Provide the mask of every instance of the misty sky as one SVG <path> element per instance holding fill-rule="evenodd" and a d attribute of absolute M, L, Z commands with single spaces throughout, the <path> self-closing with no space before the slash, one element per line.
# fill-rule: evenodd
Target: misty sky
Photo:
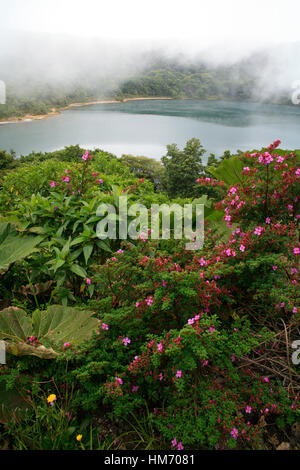
<path fill-rule="evenodd" d="M 8 82 L 32 83 L 34 79 L 41 82 L 75 83 L 78 78 L 97 82 L 99 78 L 120 83 L 126 78 L 137 74 L 151 61 L 154 53 L 158 56 L 205 63 L 211 66 L 230 65 L 262 52 L 266 60 L 254 64 L 253 68 L 257 76 L 257 88 L 260 96 L 266 97 L 283 88 L 290 89 L 295 80 L 300 80 L 300 0 L 0 0 L 0 78 Z"/>
<path fill-rule="evenodd" d="M 300 0 L 147 0 L 21 0 L 0 0 L 0 30 L 60 33 L 74 35 L 92 37 L 97 36 L 108 40 L 153 43 L 159 42 L 169 47 L 188 48 L 190 52 L 221 45 L 234 50 L 259 47 L 300 40 L 299 20 L 300 16 Z"/>

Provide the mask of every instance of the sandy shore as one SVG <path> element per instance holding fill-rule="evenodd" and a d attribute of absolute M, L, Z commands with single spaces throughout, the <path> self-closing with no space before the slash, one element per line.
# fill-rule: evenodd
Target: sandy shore
<path fill-rule="evenodd" d="M 27 114 L 21 117 L 11 117 L 4 120 L 0 120 L 0 125 L 24 122 L 29 122 L 35 120 L 40 120 L 59 115 L 63 111 L 69 109 L 73 107 L 80 107 L 92 105 L 97 104 L 105 104 L 120 103 L 129 101 L 148 100 L 169 100 L 174 99 L 169 97 L 133 97 L 131 98 L 125 98 L 121 101 L 115 100 L 108 100 L 110 99 L 84 102 L 80 103 L 72 103 L 65 107 L 57 108 L 53 108 L 49 113 L 41 115 L 33 115 Z"/>

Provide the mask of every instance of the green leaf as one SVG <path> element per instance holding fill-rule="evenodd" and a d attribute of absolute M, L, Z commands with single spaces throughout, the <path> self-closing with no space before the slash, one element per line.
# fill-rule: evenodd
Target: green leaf
<path fill-rule="evenodd" d="M 40 236 L 35 236 L 31 235 L 22 237 L 10 226 L 7 229 L 7 225 L 5 222 L 3 228 L 3 224 L 0 224 L 0 234 L 2 241 L 0 244 L 0 271 L 4 271 L 8 269 L 11 264 L 22 259 L 26 257 L 35 251 L 37 251 L 36 247 L 44 238 Z"/>
<path fill-rule="evenodd" d="M 16 355 L 34 355 L 46 359 L 56 358 L 59 353 L 61 346 L 66 342 L 70 342 L 71 346 L 76 346 L 86 339 L 90 338 L 98 323 L 97 319 L 93 317 L 93 313 L 75 308 L 58 305 L 53 305 L 46 311 L 35 311 L 31 317 L 23 310 L 13 307 L 11 307 L 0 312 L 0 339 L 5 341 L 7 352 Z M 25 342 L 29 336 L 36 336 L 42 345 L 37 348 Z"/>
<path fill-rule="evenodd" d="M 53 267 L 54 272 L 55 272 L 61 267 L 65 264 L 65 260 L 61 259 L 57 259 L 54 266 Z"/>
<path fill-rule="evenodd" d="M 65 258 L 68 253 L 69 253 L 70 249 L 70 238 L 65 244 L 63 247 L 62 251 L 61 252 L 61 256 L 62 254 Z"/>
<path fill-rule="evenodd" d="M 234 156 L 226 160 L 224 160 L 217 168 L 213 167 L 208 167 L 208 171 L 219 180 L 222 180 L 228 186 L 230 186 L 241 182 L 241 173 L 244 165 L 242 161 L 240 156 Z"/>
<path fill-rule="evenodd" d="M 73 246 L 81 243 L 85 241 L 86 239 L 86 237 L 80 236 L 71 241 L 70 246 Z"/>
<path fill-rule="evenodd" d="M 76 264 L 72 264 L 74 265 L 71 265 L 70 270 L 77 275 L 83 278 L 85 278 L 87 277 L 87 273 L 86 273 L 85 269 L 80 266 Z"/>
<path fill-rule="evenodd" d="M 8 339 L 25 341 L 30 334 L 31 328 L 31 318 L 21 309 L 15 307 L 11 307 L 2 311 L 0 317 L 0 335 L 0 339 Z M 1 332 L 6 332 L 4 337 Z"/>
<path fill-rule="evenodd" d="M 88 264 L 88 261 L 93 251 L 94 245 L 92 244 L 88 244 L 83 247 L 83 251 L 85 259 L 86 264 Z"/>
<path fill-rule="evenodd" d="M 112 251 L 108 245 L 103 241 L 101 240 L 97 240 L 96 242 L 98 247 L 103 250 L 111 253 Z"/>

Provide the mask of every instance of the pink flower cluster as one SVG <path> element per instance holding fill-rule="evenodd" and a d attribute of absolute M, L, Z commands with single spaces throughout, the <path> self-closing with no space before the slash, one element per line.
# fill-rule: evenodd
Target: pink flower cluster
<path fill-rule="evenodd" d="M 153 297 L 154 296 L 148 296 L 150 297 L 146 298 L 146 302 L 147 306 L 151 306 L 152 305 L 154 300 Z"/>
<path fill-rule="evenodd" d="M 259 226 L 255 228 L 254 233 L 256 235 L 260 236 L 261 234 L 264 230 L 264 228 L 260 226 Z"/>
<path fill-rule="evenodd" d="M 265 152 L 265 153 L 259 155 L 258 162 L 263 164 L 266 165 L 270 164 L 273 160 L 274 160 L 272 156 L 269 152 Z"/>
<path fill-rule="evenodd" d="M 183 447 L 182 442 L 177 443 L 177 439 L 175 437 L 171 442 L 173 448 L 176 447 L 178 451 L 179 450 L 183 450 L 184 449 L 184 445 Z"/>

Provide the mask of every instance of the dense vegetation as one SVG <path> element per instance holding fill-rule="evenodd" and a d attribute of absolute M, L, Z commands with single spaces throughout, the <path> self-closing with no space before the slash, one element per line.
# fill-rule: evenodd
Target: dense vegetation
<path fill-rule="evenodd" d="M 18 449 L 247 449 L 274 449 L 283 444 L 291 448 L 300 448 L 299 368 L 292 345 L 299 337 L 299 292 L 298 288 L 299 230 L 299 153 L 278 150 L 278 140 L 267 149 L 233 156 L 227 151 L 219 162 L 211 155 L 205 167 L 202 160 L 204 151 L 198 139 L 191 139 L 181 151 L 175 144 L 169 145 L 162 163 L 126 155 L 120 159 L 99 149 L 89 152 L 76 146 L 50 153 L 33 153 L 18 160 L 3 150 L 0 154 L 1 179 L 0 184 L 0 336 L 7 348 L 7 364 L 0 367 L 0 447 Z M 96 225 L 104 217 L 96 211 L 102 201 L 117 207 L 120 194 L 127 195 L 129 206 L 140 201 L 150 210 L 151 204 L 196 202 L 205 204 L 205 242 L 201 250 L 187 251 L 184 240 L 171 239 L 153 240 L 145 233 L 136 240 L 102 240 L 97 237 Z"/>
<path fill-rule="evenodd" d="M 27 114 L 32 115 L 43 115 L 48 113 L 57 108 L 63 108 L 74 102 L 84 102 L 94 99 L 93 90 L 87 90 L 79 86 L 71 91 L 66 87 L 58 87 L 46 86 L 43 84 L 37 84 L 36 85 L 24 90 L 24 85 L 16 84 L 18 85 L 7 83 L 7 91 L 6 104 L 1 104 L 0 109 L 0 119 L 3 120 L 13 117 L 19 118 Z"/>
<path fill-rule="evenodd" d="M 128 96 L 163 96 L 177 98 L 193 98 L 214 100 L 218 99 L 222 100 L 243 101 L 251 100 L 255 86 L 255 80 L 248 71 L 232 66 L 213 68 L 205 65 L 183 64 L 163 60 L 149 66 L 141 75 L 132 77 L 121 85 L 119 91 L 119 97 Z"/>

